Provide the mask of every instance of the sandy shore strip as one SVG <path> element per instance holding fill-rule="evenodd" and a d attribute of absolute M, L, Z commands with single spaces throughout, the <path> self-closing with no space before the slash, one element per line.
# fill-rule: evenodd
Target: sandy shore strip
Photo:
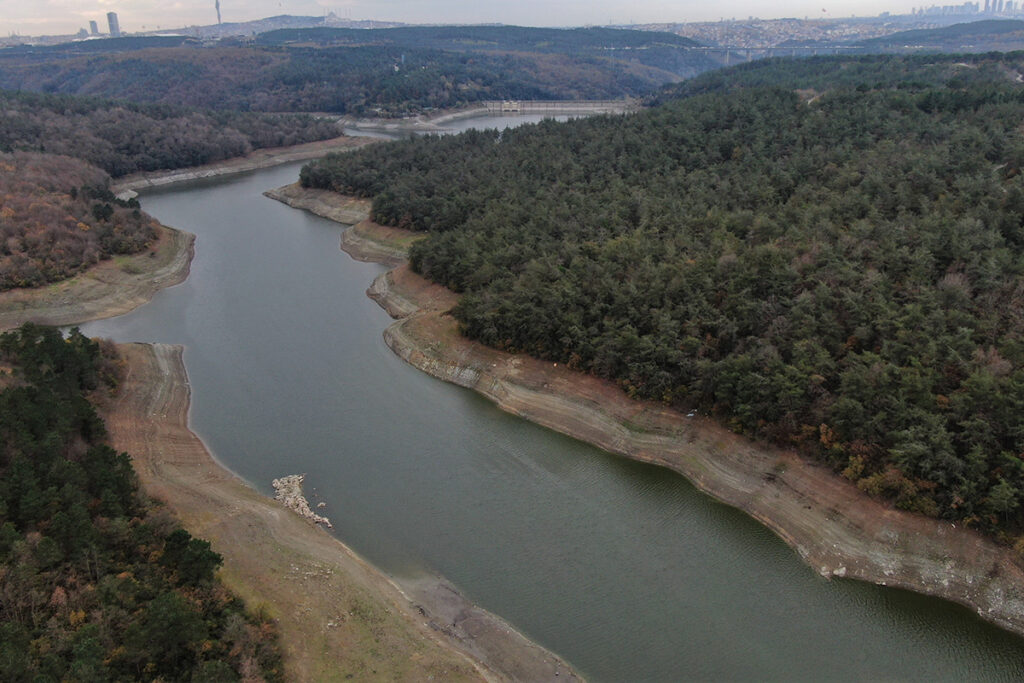
<path fill-rule="evenodd" d="M 173 170 L 139 173 L 115 179 L 111 187 L 112 191 L 120 197 L 132 197 L 137 192 L 147 188 L 162 187 L 206 178 L 231 175 L 293 162 L 317 158 L 332 152 L 351 150 L 380 141 L 374 138 L 342 136 L 332 139 L 285 147 L 258 149 L 246 156 L 226 160 L 202 166 Z"/>
<path fill-rule="evenodd" d="M 143 252 L 129 256 L 117 256 L 103 261 L 73 278 L 37 288 L 0 291 L 0 331 L 11 329 L 27 321 L 50 325 L 72 325 L 92 320 L 112 317 L 126 313 L 149 301 L 158 290 L 181 283 L 187 278 L 194 251 L 194 234 L 161 226 L 156 242 Z"/>
<path fill-rule="evenodd" d="M 284 203 L 294 208 L 302 209 L 333 221 L 347 225 L 361 224 L 361 230 L 346 230 L 342 235 L 342 249 L 357 260 L 395 266 L 405 263 L 409 247 L 424 235 L 379 225 L 368 221 L 371 204 L 369 200 L 341 196 L 334 192 L 313 188 L 303 188 L 298 182 L 290 185 L 264 192 L 265 196 Z"/>
<path fill-rule="evenodd" d="M 289 681 L 382 680 L 575 680 L 570 669 L 559 659 L 515 633 L 506 623 L 469 603 L 448 584 L 436 578 L 416 579 L 401 588 L 322 529 L 253 489 L 217 463 L 187 425 L 190 392 L 179 346 L 130 344 L 120 346 L 129 369 L 121 391 L 104 415 L 115 448 L 130 453 L 145 492 L 167 504 L 191 533 L 211 541 L 213 548 L 224 556 L 223 581 L 254 609 L 266 609 L 279 623 Z"/>
<path fill-rule="evenodd" d="M 773 530 L 822 576 L 854 578 L 940 597 L 972 608 L 983 618 L 1024 636 L 1024 571 L 1012 551 L 963 526 L 906 512 L 870 497 L 820 463 L 806 459 L 793 451 L 759 444 L 732 433 L 713 420 L 672 410 L 658 403 L 631 400 L 612 383 L 526 356 L 509 354 L 470 341 L 458 334 L 456 321 L 446 313 L 458 302 L 455 294 L 416 275 L 404 264 L 378 277 L 367 293 L 398 320 L 384 332 L 385 343 L 402 358 L 430 375 L 477 391 L 507 411 L 617 454 L 674 469 L 714 498 L 743 510 Z M 372 257 L 385 235 L 399 235 L 395 248 L 416 238 L 412 233 L 362 222 L 347 229 L 341 248 L 360 257 Z M 359 245 L 368 240 L 373 248 L 361 254 Z"/>

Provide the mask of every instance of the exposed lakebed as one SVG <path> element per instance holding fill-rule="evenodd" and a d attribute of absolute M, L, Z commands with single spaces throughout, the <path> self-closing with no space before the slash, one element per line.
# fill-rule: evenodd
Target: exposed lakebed
<path fill-rule="evenodd" d="M 191 277 L 130 315 L 82 326 L 85 332 L 125 340 L 184 344 L 192 389 L 192 424 L 221 462 L 269 495 L 273 478 L 302 471 L 310 504 L 324 502 L 338 537 L 386 571 L 399 575 L 442 573 L 471 598 L 561 655 L 593 680 L 711 678 L 1018 680 L 1024 673 L 1024 642 L 950 603 L 851 581 L 822 579 L 771 533 L 736 510 L 717 504 L 670 471 L 624 460 L 502 413 L 477 395 L 427 377 L 392 355 L 380 338 L 390 319 L 363 292 L 382 267 L 353 261 L 338 250 L 340 226 L 262 197 L 260 192 L 295 181 L 299 164 L 143 195 L 144 208 L 163 222 L 198 235 Z"/>

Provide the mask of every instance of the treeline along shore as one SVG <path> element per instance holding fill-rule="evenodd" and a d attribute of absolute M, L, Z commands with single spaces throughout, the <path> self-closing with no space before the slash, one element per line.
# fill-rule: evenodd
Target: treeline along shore
<path fill-rule="evenodd" d="M 632 398 L 653 400 L 682 413 L 710 415 L 733 432 L 802 453 L 895 508 L 981 531 L 1024 558 L 1024 317 L 1024 181 L 1019 123 L 1024 107 L 1020 54 L 839 57 L 758 62 L 692 79 L 662 92 L 659 105 L 630 116 L 591 118 L 441 138 L 404 140 L 314 162 L 300 173 L 301 185 L 371 199 L 374 222 L 423 234 L 409 251 L 411 270 L 462 295 L 451 311 L 462 335 L 496 349 L 523 353 L 612 381 Z"/>
<path fill-rule="evenodd" d="M 383 333 L 388 346 L 410 364 L 438 378 L 477 391 L 507 411 L 625 457 L 662 465 L 683 474 L 703 491 L 750 514 L 778 534 L 812 569 L 827 577 L 848 577 L 936 596 L 970 607 L 985 619 L 1024 636 L 1024 574 L 1014 551 L 965 526 L 905 511 L 872 497 L 827 467 L 793 450 L 753 442 L 707 417 L 671 409 L 660 402 L 631 400 L 616 383 L 579 372 L 561 364 L 498 350 L 463 337 L 450 313 L 460 296 L 414 273 L 405 263 L 375 279 L 367 294 L 398 320 Z M 364 221 L 345 230 L 341 248 L 356 259 L 398 265 L 398 255 L 423 238 L 423 234 Z M 271 197 L 329 218 L 340 208 L 351 209 L 354 199 L 336 193 L 291 185 L 268 193 Z"/>

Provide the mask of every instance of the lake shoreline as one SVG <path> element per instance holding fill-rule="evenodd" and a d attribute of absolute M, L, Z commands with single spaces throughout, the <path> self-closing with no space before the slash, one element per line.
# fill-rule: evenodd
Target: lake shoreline
<path fill-rule="evenodd" d="M 615 384 L 528 356 L 504 353 L 461 337 L 448 311 L 457 301 L 457 295 L 412 273 L 405 265 L 379 276 L 366 293 L 398 320 L 384 331 L 385 342 L 399 357 L 432 376 L 475 390 L 509 412 L 624 457 L 665 466 L 681 474 L 706 493 L 753 516 L 796 550 L 804 562 L 824 577 L 852 578 L 940 597 L 968 607 L 984 619 L 1024 636 L 1024 571 L 1011 552 L 978 533 L 947 522 L 901 511 L 867 495 L 826 467 L 789 450 L 753 443 L 703 416 L 680 413 L 658 403 L 630 400 Z M 340 247 L 356 259 L 398 263 L 393 252 L 416 238 L 410 233 L 373 224 L 366 220 L 347 229 Z M 304 205 L 315 208 L 349 200 L 327 191 L 304 190 Z M 296 190 L 281 187 L 275 197 L 287 203 Z"/>
<path fill-rule="evenodd" d="M 201 166 L 178 169 L 137 173 L 115 179 L 111 182 L 111 190 L 120 197 L 133 196 L 140 190 L 170 186 L 206 178 L 234 175 L 294 162 L 318 158 L 332 152 L 347 151 L 378 142 L 375 138 L 343 136 L 331 139 L 283 147 L 257 149 L 243 157 L 237 157 Z"/>
<path fill-rule="evenodd" d="M 399 136 L 411 134 L 441 134 L 453 132 L 448 125 L 465 119 L 474 118 L 527 115 L 536 114 L 553 117 L 562 116 L 584 116 L 596 114 L 621 114 L 636 111 L 640 106 L 635 99 L 586 101 L 562 101 L 559 106 L 546 110 L 532 110 L 524 112 L 516 108 L 494 112 L 484 105 L 477 103 L 455 108 L 443 109 L 402 118 L 352 118 L 344 116 L 337 119 L 344 129 L 371 134 L 383 134 L 389 136 Z"/>
<path fill-rule="evenodd" d="M 571 669 L 560 659 L 521 636 L 499 618 L 471 604 L 439 576 L 395 581 L 366 561 L 338 539 L 258 491 L 217 462 L 188 424 L 190 389 L 182 358 L 182 347 L 162 344 L 123 344 L 119 347 L 128 369 L 121 391 L 104 413 L 114 448 L 129 453 L 146 493 L 165 502 L 190 532 L 212 542 L 213 548 L 225 557 L 221 578 L 253 608 L 266 608 L 279 623 L 289 680 L 328 680 L 372 674 L 399 680 L 419 680 L 431 676 L 438 680 L 579 680 Z"/>
<path fill-rule="evenodd" d="M 73 325 L 125 314 L 150 300 L 161 289 L 182 283 L 187 279 L 194 252 L 194 234 L 160 225 L 158 241 L 139 254 L 108 258 L 71 278 L 35 288 L 19 288 L 0 292 L 0 331 L 8 330 L 28 321 L 57 326 Z M 340 136 L 332 139 L 291 146 L 255 150 L 247 156 L 228 159 L 202 166 L 134 174 L 113 180 L 110 186 L 111 191 L 121 198 L 136 197 L 139 190 L 171 186 L 206 178 L 228 176 L 320 157 L 328 153 L 355 149 L 380 141 L 373 138 Z"/>
<path fill-rule="evenodd" d="M 472 603 L 440 576 L 404 577 L 400 583 L 356 554 L 347 545 L 260 492 L 217 461 L 189 426 L 191 391 L 182 358 L 183 347 L 160 344 L 118 344 L 127 375 L 117 396 L 104 404 L 102 412 L 114 448 L 129 453 L 145 493 L 166 503 L 189 532 L 211 541 L 226 560 L 219 576 L 252 609 L 267 610 L 280 624 L 289 680 L 309 681 L 380 675 L 390 679 L 580 681 L 579 677 L 566 662 L 531 641 L 501 619 Z M 158 240 L 140 254 L 108 259 L 73 278 L 43 287 L 0 292 L 0 332 L 29 321 L 56 326 L 72 325 L 124 314 L 151 300 L 159 290 L 186 281 L 194 254 L 195 235 L 161 225 Z M 217 173 L 181 178 L 179 172 L 168 172 L 165 182 L 146 180 L 152 186 L 253 170 L 245 165 L 225 163 Z M 299 159 L 281 156 L 275 163 L 288 163 Z"/>
<path fill-rule="evenodd" d="M 161 225 L 158 231 L 158 239 L 139 254 L 108 258 L 73 277 L 59 282 L 30 289 L 13 289 L 0 293 L 0 331 L 8 330 L 28 321 L 55 326 L 73 325 L 124 314 L 148 302 L 160 290 L 182 283 L 187 279 L 194 253 L 195 235 Z"/>

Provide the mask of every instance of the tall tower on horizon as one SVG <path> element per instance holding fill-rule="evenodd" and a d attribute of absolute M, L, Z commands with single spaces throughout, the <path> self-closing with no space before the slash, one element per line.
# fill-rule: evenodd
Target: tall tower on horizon
<path fill-rule="evenodd" d="M 121 34 L 119 27 L 118 18 L 116 12 L 108 12 L 107 15 L 110 37 L 119 37 Z"/>
<path fill-rule="evenodd" d="M 215 0 L 215 5 L 217 16 L 217 22 L 219 26 L 221 24 L 221 21 L 220 0 Z"/>
<path fill-rule="evenodd" d="M 95 36 L 99 34 L 99 31 L 97 23 L 95 20 L 90 20 L 89 25 L 90 35 Z"/>

